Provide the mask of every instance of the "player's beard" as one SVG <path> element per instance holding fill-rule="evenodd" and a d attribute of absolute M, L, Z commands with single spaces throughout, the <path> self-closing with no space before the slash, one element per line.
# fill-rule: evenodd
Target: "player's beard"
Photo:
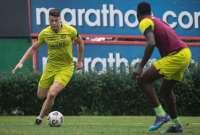
<path fill-rule="evenodd" d="M 58 27 L 55 26 L 53 27 L 51 27 L 54 32 L 57 33 L 59 31 L 59 27 L 57 26 Z"/>
<path fill-rule="evenodd" d="M 61 25 L 57 25 L 59 26 L 51 26 L 51 29 L 56 33 L 58 33 L 61 27 Z"/>

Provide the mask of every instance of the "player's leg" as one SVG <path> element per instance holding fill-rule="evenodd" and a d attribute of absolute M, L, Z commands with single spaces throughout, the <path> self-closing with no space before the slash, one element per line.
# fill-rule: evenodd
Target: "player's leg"
<path fill-rule="evenodd" d="M 48 91 L 49 88 L 53 82 L 54 78 L 54 77 L 53 75 L 49 76 L 47 75 L 50 75 L 46 72 L 45 71 L 41 77 L 40 81 L 39 82 L 37 93 L 37 97 L 40 99 L 42 99 L 42 100 L 46 98 Z M 35 122 L 36 125 L 40 125 L 42 122 L 42 117 L 40 117 L 40 115 L 36 117 Z M 45 99 L 43 102 L 44 105 L 45 101 Z"/>
<path fill-rule="evenodd" d="M 41 77 L 38 85 L 37 96 L 39 99 L 45 99 L 47 95 L 49 87 L 51 86 L 54 80 L 54 75 L 50 73 L 46 70 L 45 70 Z"/>
<path fill-rule="evenodd" d="M 178 119 L 176 107 L 176 101 L 173 89 L 177 81 L 180 81 L 182 80 L 185 72 L 185 70 L 188 66 L 190 62 L 191 58 L 191 53 L 189 49 L 190 48 L 185 48 L 176 53 L 167 57 L 165 62 L 165 66 L 162 68 L 162 72 L 165 73 L 166 79 L 163 81 L 161 89 L 161 92 L 165 100 L 166 106 L 171 117 L 172 117 L 172 121 L 173 125 L 169 127 L 166 131 L 167 132 L 173 132 L 171 133 L 178 132 L 183 132 L 182 126 L 181 125 Z M 173 80 L 177 80 L 176 81 L 172 81 Z M 168 80 L 172 80 L 170 81 Z"/>
<path fill-rule="evenodd" d="M 162 107 L 162 105 L 160 103 L 154 88 L 153 83 L 156 80 L 162 77 L 163 76 L 159 74 L 158 70 L 152 65 L 149 69 L 146 70 L 142 76 L 141 81 L 140 79 L 139 84 L 143 90 L 149 102 L 153 108 L 155 112 L 156 116 L 156 119 L 152 126 L 147 130 L 152 131 L 156 130 L 162 126 L 165 122 L 169 121 L 170 118 L 169 117 L 166 113 Z"/>
<path fill-rule="evenodd" d="M 54 82 L 49 89 L 47 96 L 44 103 L 43 104 L 42 108 L 40 112 L 40 115 L 39 115 L 42 119 L 45 115 L 49 114 L 48 113 L 51 109 L 53 107 L 56 96 L 63 90 L 65 86 L 64 86 L 58 82 Z"/>
<path fill-rule="evenodd" d="M 142 76 L 138 81 L 139 86 L 141 87 L 145 94 L 150 104 L 153 108 L 159 105 L 160 103 L 156 94 L 153 84 L 153 82 L 161 77 L 154 67 L 152 66 L 146 70 L 143 74 Z"/>
<path fill-rule="evenodd" d="M 166 107 L 170 116 L 172 118 L 172 122 L 173 124 L 169 129 L 168 128 L 166 132 L 183 132 L 183 130 L 180 122 L 178 118 L 176 104 L 176 98 L 173 90 L 177 82 L 178 81 L 172 80 L 170 80 L 164 79 L 162 83 L 160 91 L 161 91 L 161 94 L 165 101 Z"/>
<path fill-rule="evenodd" d="M 48 88 L 44 88 L 38 87 L 37 93 L 37 97 L 40 99 L 45 99 L 47 95 L 48 91 Z"/>
<path fill-rule="evenodd" d="M 73 74 L 73 68 L 74 70 L 73 66 L 69 66 L 71 67 L 67 67 L 61 71 L 57 73 L 56 74 L 54 77 L 54 81 L 52 85 L 50 87 L 48 91 L 47 96 L 43 104 L 42 108 L 40 112 L 40 115 L 38 117 L 42 119 L 44 116 L 48 114 L 48 113 L 51 109 L 53 107 L 56 96 L 61 92 L 71 79 L 71 78 Z"/>
<path fill-rule="evenodd" d="M 48 88 L 44 88 L 38 87 L 37 93 L 37 97 L 42 100 L 44 100 L 46 97 L 48 92 Z M 39 116 L 37 116 L 35 121 L 35 125 L 36 124 L 38 125 L 42 123 L 42 118 Z"/>
<path fill-rule="evenodd" d="M 177 82 L 178 81 L 172 80 L 163 79 L 163 81 L 161 85 L 160 92 L 161 92 L 161 96 L 164 98 L 166 105 L 167 110 L 172 119 L 177 117 L 176 102 L 176 98 L 173 90 Z"/>

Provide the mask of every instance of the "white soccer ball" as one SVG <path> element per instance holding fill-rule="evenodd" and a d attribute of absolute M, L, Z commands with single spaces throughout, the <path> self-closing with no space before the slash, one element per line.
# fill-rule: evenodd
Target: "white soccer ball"
<path fill-rule="evenodd" d="M 48 118 L 48 124 L 52 127 L 58 127 L 62 125 L 64 121 L 64 117 L 63 117 L 62 113 L 61 113 L 58 111 L 53 111 L 49 113 Z"/>

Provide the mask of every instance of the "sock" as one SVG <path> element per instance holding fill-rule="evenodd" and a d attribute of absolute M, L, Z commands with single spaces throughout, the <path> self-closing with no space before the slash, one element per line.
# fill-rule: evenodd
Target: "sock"
<path fill-rule="evenodd" d="M 36 119 L 38 119 L 42 120 L 43 119 L 39 116 L 37 116 Z"/>
<path fill-rule="evenodd" d="M 156 116 L 161 116 L 161 117 L 166 115 L 166 113 L 161 105 L 159 105 L 159 106 L 154 108 L 154 110 L 156 114 Z"/>
<path fill-rule="evenodd" d="M 172 119 L 172 123 L 176 125 L 181 125 L 181 124 L 178 117 L 174 119 Z"/>

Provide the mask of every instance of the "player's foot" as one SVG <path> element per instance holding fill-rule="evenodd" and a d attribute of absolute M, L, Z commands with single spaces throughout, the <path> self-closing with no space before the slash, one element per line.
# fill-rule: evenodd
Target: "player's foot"
<path fill-rule="evenodd" d="M 180 124 L 178 125 L 173 125 L 168 128 L 165 132 L 166 133 L 182 133 L 183 131 L 183 129 L 181 125 Z"/>
<path fill-rule="evenodd" d="M 35 122 L 36 125 L 40 125 L 42 123 L 42 119 L 40 117 L 36 117 Z"/>
<path fill-rule="evenodd" d="M 162 117 L 160 116 L 156 116 L 156 119 L 153 125 L 149 127 L 148 131 L 154 131 L 160 128 L 162 125 L 170 120 L 170 117 L 167 113 L 166 115 Z"/>

